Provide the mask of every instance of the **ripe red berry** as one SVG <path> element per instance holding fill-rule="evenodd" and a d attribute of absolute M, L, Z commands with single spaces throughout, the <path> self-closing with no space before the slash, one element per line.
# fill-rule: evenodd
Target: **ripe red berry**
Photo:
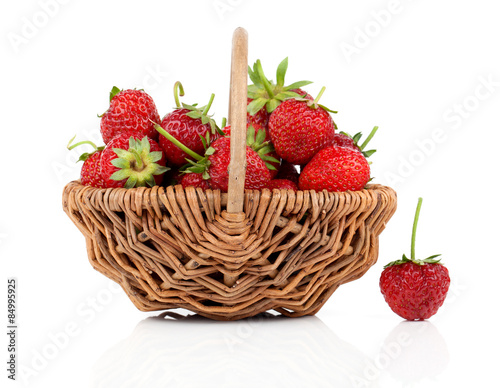
<path fill-rule="evenodd" d="M 358 151 L 363 153 L 363 155 L 367 158 L 377 151 L 375 150 L 365 150 L 365 148 L 378 130 L 378 126 L 375 126 L 372 130 L 368 136 L 361 145 L 359 143 L 362 136 L 361 131 L 352 136 L 347 133 L 343 132 L 335 133 L 335 134 L 330 145 L 334 146 L 338 146 L 350 148 Z"/>
<path fill-rule="evenodd" d="M 146 136 L 154 140 L 158 138 L 158 135 L 154 128 L 154 124 L 160 121 L 156 106 L 153 100 L 147 93 L 142 90 L 120 90 L 114 86 L 110 94 L 110 105 L 108 109 L 101 117 L 101 132 L 103 140 L 107 144 L 114 137 L 122 132 L 127 132 L 142 137 Z"/>
<path fill-rule="evenodd" d="M 211 146 L 215 151 L 208 156 L 209 167 L 208 171 L 211 181 L 212 188 L 220 190 L 227 193 L 229 176 L 228 169 L 230 161 L 230 137 L 222 137 L 215 141 Z M 257 153 L 248 146 L 246 146 L 246 160 L 247 166 L 245 176 L 245 189 L 255 189 L 259 190 L 265 187 L 271 179 L 270 171 L 265 163 Z"/>
<path fill-rule="evenodd" d="M 272 179 L 267 186 L 267 188 L 271 190 L 276 189 L 281 189 L 297 191 L 298 189 L 297 185 L 292 181 L 287 179 Z"/>
<path fill-rule="evenodd" d="M 191 186 L 195 187 L 199 187 L 204 190 L 207 190 L 211 188 L 210 181 L 210 179 L 204 179 L 202 173 L 185 173 L 181 178 L 180 182 L 184 189 L 185 188 Z"/>
<path fill-rule="evenodd" d="M 278 155 L 283 159 L 293 164 L 303 165 L 309 162 L 313 156 L 332 142 L 335 131 L 335 124 L 328 111 L 323 107 L 318 105 L 316 100 L 311 100 L 306 99 L 289 99 L 281 103 L 273 112 L 270 117 L 268 126 L 272 142 Z M 318 97 L 320 97 L 324 88 Z"/>
<path fill-rule="evenodd" d="M 423 198 L 419 198 L 413 228 L 410 260 L 404 254 L 402 259 L 391 263 L 385 266 L 380 278 L 380 289 L 387 303 L 394 312 L 403 318 L 409 320 L 422 320 L 427 319 L 434 315 L 443 304 L 449 288 L 450 282 L 449 272 L 445 266 L 435 259 L 438 255 L 434 255 L 423 260 L 415 260 L 415 237 L 419 214 Z"/>
<path fill-rule="evenodd" d="M 354 191 L 362 190 L 368 182 L 370 178 L 370 167 L 365 157 L 358 151 L 344 147 L 327 147 L 317 153 L 301 172 L 298 185 L 300 190 L 311 190 L 320 191 L 325 190 L 329 191 L 340 192 L 349 190 Z"/>
<path fill-rule="evenodd" d="M 208 142 L 213 141 L 220 136 L 214 121 L 207 115 L 214 98 L 212 93 L 209 103 L 205 106 L 197 108 L 197 104 L 189 105 L 179 103 L 178 92 L 182 97 L 184 93 L 181 82 L 176 82 L 174 89 L 174 97 L 177 108 L 173 111 L 169 113 L 162 119 L 161 126 L 168 133 L 194 152 L 199 154 L 203 154 Z M 188 154 L 170 141 L 164 136 L 160 134 L 159 141 L 160 145 L 164 151 L 169 164 L 177 167 L 181 167 L 187 163 Z"/>
<path fill-rule="evenodd" d="M 78 162 L 83 160 L 83 163 L 80 174 L 80 182 L 82 185 L 95 187 L 98 188 L 104 188 L 105 184 L 101 176 L 101 156 L 104 146 L 98 147 L 91 141 L 83 141 L 72 145 L 72 143 L 76 136 L 69 141 L 67 148 L 71 150 L 81 145 L 86 144 L 92 146 L 95 150 L 89 153 L 84 153 L 80 156 Z"/>
<path fill-rule="evenodd" d="M 105 186 L 104 182 L 101 176 L 100 171 L 101 158 L 102 150 L 92 152 L 84 162 L 81 170 L 80 179 L 82 185 L 90 186 L 100 188 L 104 188 Z"/>

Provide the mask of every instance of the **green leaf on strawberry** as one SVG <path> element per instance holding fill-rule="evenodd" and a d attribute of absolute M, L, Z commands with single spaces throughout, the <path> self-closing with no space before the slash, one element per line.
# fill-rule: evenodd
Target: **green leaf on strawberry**
<path fill-rule="evenodd" d="M 288 58 L 285 58 L 279 65 L 276 72 L 276 84 L 268 80 L 264 73 L 262 66 L 261 61 L 257 60 L 252 67 L 248 66 L 248 75 L 253 84 L 248 86 L 247 92 L 249 98 L 253 100 L 248 104 L 247 109 L 250 115 L 254 115 L 258 112 L 265 106 L 268 113 L 273 112 L 282 101 L 291 98 L 299 98 L 302 96 L 291 90 L 313 83 L 310 81 L 301 81 L 293 83 L 285 87 L 285 77 L 288 66 Z"/>

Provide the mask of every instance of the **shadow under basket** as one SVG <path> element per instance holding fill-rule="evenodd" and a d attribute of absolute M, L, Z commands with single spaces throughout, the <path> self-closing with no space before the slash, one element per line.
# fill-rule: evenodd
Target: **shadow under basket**
<path fill-rule="evenodd" d="M 84 186 L 75 180 L 66 185 L 63 195 L 63 209 L 85 237 L 89 261 L 95 269 L 119 284 L 139 310 L 148 311 L 183 308 L 215 320 L 237 320 L 271 310 L 293 317 L 315 314 L 340 285 L 359 278 L 376 262 L 378 255 L 378 237 L 396 210 L 396 192 L 387 186 L 370 185 L 362 191 L 332 192 L 269 190 L 245 190 L 243 212 L 233 213 L 226 211 L 229 194 L 180 186 L 126 189 L 101 189 Z"/>

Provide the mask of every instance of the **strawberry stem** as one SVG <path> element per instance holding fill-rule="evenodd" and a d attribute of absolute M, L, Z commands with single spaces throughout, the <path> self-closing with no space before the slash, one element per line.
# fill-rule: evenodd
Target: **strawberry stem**
<path fill-rule="evenodd" d="M 212 92 L 212 94 L 210 98 L 209 102 L 206 106 L 202 113 L 202 116 L 206 116 L 207 115 L 210 108 L 213 102 L 215 96 Z"/>
<path fill-rule="evenodd" d="M 377 126 L 375 126 L 372 130 L 369 135 L 365 140 L 360 147 L 361 151 L 363 151 L 365 147 L 366 147 L 377 131 L 379 127 Z"/>
<path fill-rule="evenodd" d="M 193 151 L 186 146 L 166 131 L 159 125 L 155 123 L 154 127 L 158 132 L 166 138 L 183 151 L 185 152 L 196 160 L 199 161 L 203 159 L 203 157 Z"/>
<path fill-rule="evenodd" d="M 318 95 L 315 99 L 314 101 L 314 105 L 316 105 L 319 101 L 323 94 L 326 88 L 327 87 L 323 86 Z"/>
<path fill-rule="evenodd" d="M 75 144 L 71 144 L 76 137 L 76 134 L 73 138 L 72 137 L 68 143 L 67 148 L 69 150 L 71 150 L 81 145 L 86 144 L 90 145 L 96 150 L 99 148 L 93 142 L 86 140 L 88 141 L 82 141 Z"/>
<path fill-rule="evenodd" d="M 415 255 L 415 244 L 416 232 L 419 216 L 422 203 L 423 199 L 420 197 L 418 200 L 418 202 L 415 214 L 412 232 L 411 245 L 411 260 L 414 261 L 416 260 Z"/>
<path fill-rule="evenodd" d="M 180 81 L 176 81 L 174 85 L 174 97 L 175 103 L 177 108 L 181 108 L 180 100 L 179 99 L 179 95 L 182 96 L 184 96 L 184 90 L 182 85 Z"/>

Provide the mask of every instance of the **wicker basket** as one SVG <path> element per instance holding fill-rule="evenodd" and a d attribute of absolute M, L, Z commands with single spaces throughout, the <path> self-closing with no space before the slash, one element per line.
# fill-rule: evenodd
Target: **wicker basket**
<path fill-rule="evenodd" d="M 247 33 L 239 27 L 234 33 L 233 42 L 229 120 L 232 126 L 230 176 L 228 193 L 177 186 L 127 189 L 100 189 L 81 185 L 78 181 L 70 182 L 63 191 L 63 209 L 85 236 L 89 261 L 96 270 L 120 284 L 137 308 L 143 311 L 183 308 L 215 320 L 233 320 L 245 318 L 273 309 L 285 315 L 294 317 L 315 314 L 340 285 L 359 278 L 376 262 L 378 254 L 378 237 L 396 209 L 396 193 L 391 188 L 379 185 L 370 185 L 364 190 L 353 192 L 329 192 L 270 190 L 244 190 L 247 74 Z"/>

